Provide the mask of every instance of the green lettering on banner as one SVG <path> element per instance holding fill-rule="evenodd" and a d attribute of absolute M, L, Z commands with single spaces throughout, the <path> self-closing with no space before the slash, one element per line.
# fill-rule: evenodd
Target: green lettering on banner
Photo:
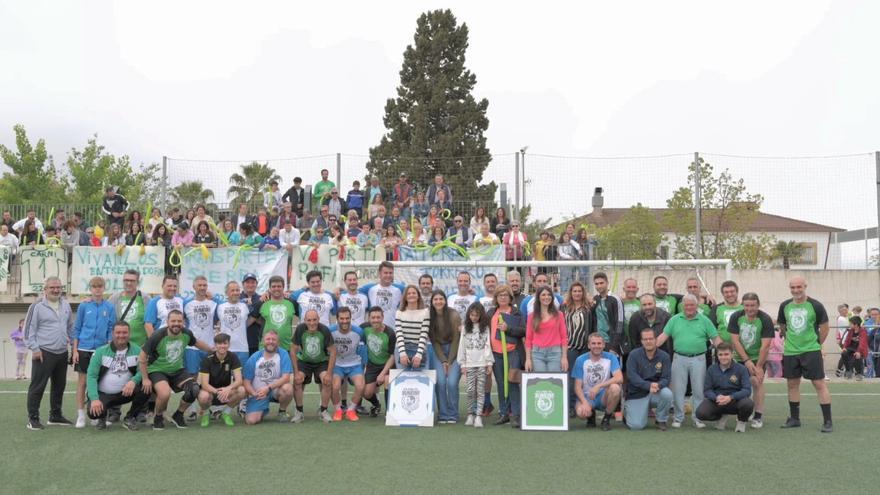
<path fill-rule="evenodd" d="M 120 292 L 123 288 L 122 278 L 127 270 L 132 269 L 139 271 L 141 277 L 139 287 L 144 293 L 156 293 L 161 292 L 161 281 L 164 276 L 165 247 L 155 246 L 145 247 L 141 256 L 141 246 L 128 246 L 119 251 L 117 247 L 88 247 L 76 246 L 72 256 L 70 293 L 75 294 L 88 294 L 89 280 L 96 275 L 105 279 L 107 293 Z"/>
<path fill-rule="evenodd" d="M 342 272 L 337 268 L 341 256 L 346 261 L 373 261 L 386 259 L 384 248 L 364 248 L 354 245 L 347 245 L 342 248 L 338 246 L 321 245 L 316 248 L 312 246 L 298 246 L 293 249 L 294 266 L 291 274 L 290 289 L 297 289 L 307 285 L 305 275 L 310 271 L 315 270 L 321 273 L 324 280 L 325 288 L 340 287 Z M 376 269 L 358 269 L 359 279 L 364 283 L 378 280 Z M 311 262 L 315 248 L 318 254 L 316 263 Z"/>
<path fill-rule="evenodd" d="M 5 292 L 8 288 L 9 269 L 10 251 L 9 247 L 5 246 L 0 246 L 0 292 Z"/>

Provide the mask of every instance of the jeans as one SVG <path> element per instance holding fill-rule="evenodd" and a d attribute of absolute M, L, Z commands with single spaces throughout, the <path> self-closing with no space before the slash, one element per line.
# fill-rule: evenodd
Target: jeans
<path fill-rule="evenodd" d="M 50 419 L 62 416 L 62 403 L 66 382 L 68 352 L 54 353 L 42 350 L 42 360 L 32 360 L 32 373 L 27 396 L 27 409 L 29 419 L 40 419 L 40 406 L 44 391 L 51 377 L 52 382 L 50 396 Z"/>
<path fill-rule="evenodd" d="M 561 346 L 551 346 L 549 347 L 533 347 L 531 353 L 533 372 L 562 372 L 561 362 L 562 352 Z"/>
<path fill-rule="evenodd" d="M 675 353 L 672 361 L 671 372 L 671 387 L 674 398 L 674 421 L 683 423 L 685 414 L 684 409 L 685 395 L 689 377 L 692 393 L 694 410 L 698 409 L 704 397 L 703 389 L 706 371 L 706 359 L 704 354 L 690 357 Z"/>
<path fill-rule="evenodd" d="M 499 404 L 499 415 L 503 417 L 511 415 L 516 416 L 520 416 L 520 383 L 508 383 L 509 395 L 505 397 L 504 386 L 505 377 L 503 367 L 503 354 L 493 352 L 494 361 L 493 366 L 493 371 Z M 519 351 L 514 350 L 508 352 L 508 369 L 522 369 Z"/>
<path fill-rule="evenodd" d="M 721 419 L 723 415 L 737 415 L 737 420 L 743 422 L 748 421 L 754 409 L 754 402 L 749 398 L 745 398 L 740 400 L 731 402 L 723 406 L 717 405 L 714 401 L 706 400 L 702 402 L 695 412 L 695 416 L 702 421 L 717 421 Z"/>
<path fill-rule="evenodd" d="M 458 420 L 459 414 L 459 400 L 460 364 L 456 361 L 449 365 L 448 372 L 444 370 L 443 364 L 435 354 L 431 356 L 432 367 L 436 372 L 436 392 L 438 399 L 438 419 L 441 421 Z M 441 344 L 443 351 L 448 357 L 451 344 Z"/>
<path fill-rule="evenodd" d="M 395 358 L 396 368 L 403 370 L 425 370 L 430 369 L 430 356 L 429 352 L 431 349 L 427 349 L 418 368 L 412 367 L 412 360 L 418 351 L 418 344 L 416 343 L 410 344 L 408 343 L 404 345 L 404 350 L 410 361 L 410 366 L 404 367 L 401 363 L 399 354 L 395 353 Z"/>
<path fill-rule="evenodd" d="M 639 399 L 627 399 L 624 407 L 626 423 L 631 430 L 639 430 L 644 429 L 647 424 L 649 410 L 655 407 L 655 417 L 658 422 L 663 423 L 667 421 L 669 408 L 673 405 L 673 393 L 668 387 L 664 387 L 657 393 L 649 395 Z"/>
<path fill-rule="evenodd" d="M 567 354 L 569 369 L 569 406 L 570 410 L 574 410 L 577 399 L 574 389 L 575 379 L 571 377 L 571 371 L 578 357 L 590 351 L 587 349 L 578 349 L 568 348 Z"/>
<path fill-rule="evenodd" d="M 559 267 L 559 290 L 561 294 L 565 294 L 576 279 L 576 272 L 577 268 L 573 267 Z"/>

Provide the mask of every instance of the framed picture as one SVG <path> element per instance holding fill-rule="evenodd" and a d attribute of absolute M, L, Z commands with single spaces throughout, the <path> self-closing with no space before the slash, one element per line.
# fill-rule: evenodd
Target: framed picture
<path fill-rule="evenodd" d="M 391 369 L 389 379 L 389 395 L 386 416 L 386 426 L 415 426 L 432 427 L 434 423 L 434 411 L 435 407 L 434 394 L 436 379 L 436 371 L 432 370 L 419 371 Z"/>
<path fill-rule="evenodd" d="M 538 430 L 561 431 L 568 430 L 568 375 L 564 373 L 524 373 L 522 375 L 521 430 Z"/>

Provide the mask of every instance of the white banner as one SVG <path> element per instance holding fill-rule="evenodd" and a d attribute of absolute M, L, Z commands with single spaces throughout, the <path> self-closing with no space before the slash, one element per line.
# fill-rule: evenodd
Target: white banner
<path fill-rule="evenodd" d="M 9 247 L 5 246 L 0 246 L 0 292 L 4 292 L 8 289 L 9 267 L 10 255 L 10 251 Z"/>
<path fill-rule="evenodd" d="M 434 280 L 434 289 L 442 290 L 447 294 L 457 293 L 457 276 L 459 272 L 466 271 L 470 273 L 472 280 L 472 286 L 478 298 L 484 295 L 482 280 L 487 273 L 494 273 L 502 284 L 505 279 L 505 267 L 432 267 L 431 263 L 437 261 L 463 261 L 467 260 L 458 252 L 450 248 L 444 248 L 431 255 L 431 249 L 414 249 L 410 247 L 399 247 L 399 261 L 426 261 L 425 266 L 416 268 L 395 268 L 395 281 L 408 285 L 414 285 L 418 287 L 418 279 L 423 274 L 431 275 Z M 472 249 L 467 250 L 469 261 L 500 261 L 504 259 L 504 253 L 503 246 L 499 245 L 478 250 Z"/>
<path fill-rule="evenodd" d="M 338 273 L 337 264 L 341 257 L 343 261 L 383 261 L 387 258 L 383 247 L 369 248 L 362 248 L 358 246 L 346 246 L 342 248 L 337 246 L 321 245 L 317 247 L 317 257 L 314 253 L 316 248 L 312 246 L 304 245 L 293 248 L 292 256 L 292 265 L 290 285 L 291 290 L 300 289 L 307 285 L 305 277 L 309 271 L 316 270 L 322 273 L 323 277 L 325 290 L 343 286 L 342 281 L 343 273 Z M 378 280 L 377 270 L 373 269 L 368 270 L 358 269 L 360 284 Z"/>
<path fill-rule="evenodd" d="M 422 371 L 409 371 L 397 369 L 390 370 L 388 404 L 386 414 L 386 426 L 423 426 L 432 427 L 434 423 L 434 389 L 436 381 L 436 371 L 432 370 Z"/>
<path fill-rule="evenodd" d="M 184 258 L 181 267 L 179 292 L 182 297 L 188 297 L 193 295 L 193 283 L 196 276 L 205 276 L 208 281 L 209 291 L 214 295 L 219 295 L 225 298 L 225 285 L 230 281 L 234 280 L 241 283 L 245 274 L 252 273 L 256 275 L 258 282 L 257 293 L 265 293 L 268 289 L 268 278 L 276 274 L 286 279 L 287 274 L 288 256 L 286 250 L 271 250 L 261 251 L 254 249 L 241 251 L 236 265 L 236 254 L 239 248 L 216 248 L 208 250 L 211 256 L 206 260 L 199 250 Z"/>
<path fill-rule="evenodd" d="M 68 277 L 66 249 L 59 247 L 35 246 L 24 246 L 19 249 L 19 254 L 21 266 L 21 275 L 20 294 L 22 295 L 42 293 L 45 280 L 51 276 L 57 277 L 62 281 L 62 286 L 66 286 Z"/>
<path fill-rule="evenodd" d="M 89 281 L 92 277 L 101 276 L 106 280 L 106 293 L 115 293 L 123 290 L 123 275 L 126 270 L 131 269 L 138 270 L 141 275 L 140 290 L 146 293 L 155 294 L 161 293 L 161 284 L 164 274 L 165 248 L 160 246 L 144 247 L 144 255 L 140 254 L 141 246 L 128 246 L 120 251 L 115 247 L 79 247 L 74 247 L 71 272 L 70 294 L 89 294 Z"/>

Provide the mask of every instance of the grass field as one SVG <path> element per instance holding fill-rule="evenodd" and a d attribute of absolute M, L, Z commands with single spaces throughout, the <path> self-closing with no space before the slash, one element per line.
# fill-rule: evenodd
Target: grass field
<path fill-rule="evenodd" d="M 780 430 L 788 411 L 784 384 L 769 384 L 765 428 L 744 434 L 695 429 L 688 422 L 682 430 L 630 432 L 618 423 L 611 432 L 586 431 L 578 421 L 569 432 L 525 432 L 491 425 L 479 431 L 461 424 L 418 429 L 385 427 L 383 418 L 363 418 L 359 423 L 322 424 L 315 416 L 318 395 L 307 388 L 306 422 L 299 425 L 271 423 L 250 427 L 239 424 L 230 429 L 214 422 L 207 430 L 194 426 L 182 431 L 171 426 L 159 433 L 146 428 L 130 433 L 115 425 L 105 432 L 55 427 L 36 433 L 25 429 L 25 382 L 0 382 L 0 434 L 5 452 L 0 493 L 187 493 L 258 492 L 283 493 L 438 493 L 497 494 L 528 493 L 670 493 L 725 492 L 742 488 L 748 493 L 873 493 L 878 483 L 872 467 L 861 460 L 872 458 L 880 440 L 880 383 L 831 383 L 835 433 L 820 434 L 821 415 L 810 385 L 803 387 L 801 430 Z M 71 383 L 65 398 L 65 415 L 75 420 Z M 48 390 L 43 402 L 43 421 L 47 418 Z"/>

